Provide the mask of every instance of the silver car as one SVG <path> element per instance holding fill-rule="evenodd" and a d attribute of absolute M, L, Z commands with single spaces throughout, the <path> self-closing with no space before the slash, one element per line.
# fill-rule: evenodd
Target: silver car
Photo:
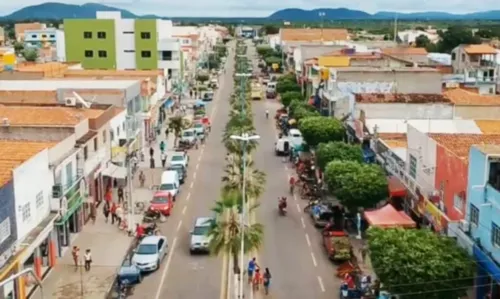
<path fill-rule="evenodd" d="M 209 247 L 210 237 L 207 235 L 214 220 L 214 219 L 210 217 L 199 217 L 195 220 L 194 229 L 190 232 L 191 236 L 190 245 L 190 254 L 199 253 L 209 253 Z"/>
<path fill-rule="evenodd" d="M 166 255 L 168 251 L 168 244 L 166 236 L 147 236 L 142 239 L 140 243 L 134 251 L 132 259 L 132 263 L 138 267 L 142 272 L 153 271 L 157 270 L 160 266 L 161 262 Z"/>

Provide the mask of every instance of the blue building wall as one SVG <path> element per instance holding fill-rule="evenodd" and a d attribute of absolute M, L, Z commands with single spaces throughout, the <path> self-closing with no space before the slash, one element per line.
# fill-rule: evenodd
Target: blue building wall
<path fill-rule="evenodd" d="M 473 250 L 473 255 L 476 261 L 478 271 L 476 281 L 476 298 L 484 298 L 485 294 L 489 291 L 489 287 L 484 285 L 490 284 L 489 279 L 493 280 L 500 284 L 500 248 L 496 246 L 492 243 L 492 230 L 495 225 L 500 227 L 500 192 L 495 189 L 487 183 L 489 176 L 489 160 L 486 154 L 482 152 L 476 147 L 472 147 L 470 152 L 469 159 L 468 187 L 466 219 L 470 224 L 470 235 L 475 244 Z M 471 209 L 476 208 L 479 212 L 478 223 L 474 225 L 471 215 Z M 491 298 L 500 298 L 500 294 L 494 294 Z"/>
<path fill-rule="evenodd" d="M 11 233 L 9 237 L 0 244 L 0 254 L 2 254 L 8 249 L 12 246 L 17 239 L 17 232 L 15 206 L 14 189 L 13 182 L 12 180 L 8 183 L 0 188 L 0 223 L 9 216 Z"/>

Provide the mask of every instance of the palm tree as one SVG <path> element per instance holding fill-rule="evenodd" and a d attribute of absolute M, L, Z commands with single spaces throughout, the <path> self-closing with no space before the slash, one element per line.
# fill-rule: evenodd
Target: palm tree
<path fill-rule="evenodd" d="M 174 147 L 177 143 L 177 141 L 181 134 L 182 130 L 183 130 L 189 126 L 188 121 L 181 116 L 174 116 L 170 118 L 169 123 L 169 129 L 171 129 L 174 133 L 175 138 L 174 141 Z"/>
<path fill-rule="evenodd" d="M 242 172 L 243 158 L 238 154 L 229 154 L 226 158 L 227 164 L 224 170 L 225 174 L 222 178 L 223 184 L 224 182 L 223 191 L 228 192 L 232 190 L 241 190 L 243 187 L 243 182 L 245 181 L 246 198 L 258 199 L 264 191 L 266 180 L 265 173 L 254 168 L 254 163 L 252 157 L 247 155 L 245 162 L 245 177 Z"/>
<path fill-rule="evenodd" d="M 222 196 L 211 210 L 217 215 L 216 219 L 212 224 L 208 233 L 210 240 L 209 245 L 210 253 L 214 255 L 218 255 L 223 252 L 228 254 L 232 257 L 234 266 L 233 265 L 234 274 L 240 274 L 242 269 L 239 266 L 239 255 L 241 243 L 241 225 L 240 218 L 238 214 L 238 207 L 241 203 L 241 194 L 232 190 L 231 192 L 224 192 Z M 247 253 L 259 249 L 262 244 L 264 230 L 262 224 L 256 223 L 249 225 L 245 225 L 243 230 L 244 252 Z M 248 212 L 253 210 L 259 205 L 253 205 L 248 208 Z"/>

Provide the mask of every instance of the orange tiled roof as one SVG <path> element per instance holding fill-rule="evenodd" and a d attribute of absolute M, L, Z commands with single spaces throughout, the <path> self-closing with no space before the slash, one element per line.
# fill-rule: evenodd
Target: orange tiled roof
<path fill-rule="evenodd" d="M 382 49 L 382 53 L 388 55 L 396 55 L 394 56 L 403 55 L 427 55 L 428 53 L 426 49 L 424 48 L 403 47 L 396 47 L 394 48 L 386 48 Z"/>
<path fill-rule="evenodd" d="M 0 106 L 0 118 L 7 118 L 11 126 L 74 126 L 78 124 L 82 121 L 89 118 L 96 118 L 102 114 L 105 110 L 91 109 L 84 109 L 61 107 L 45 107 L 23 106 Z"/>
<path fill-rule="evenodd" d="M 320 40 L 328 41 L 349 40 L 349 35 L 347 29 L 341 29 L 327 28 L 323 29 L 317 28 L 308 28 L 304 29 L 300 28 L 281 28 L 281 40 L 284 41 L 322 41 Z"/>
<path fill-rule="evenodd" d="M 467 105 L 496 106 L 500 106 L 500 96 L 496 95 L 481 95 L 464 89 L 458 88 L 453 89 L 448 89 L 443 92 L 443 96 L 444 95 L 451 100 L 450 101 L 457 105 Z"/>
<path fill-rule="evenodd" d="M 12 170 L 14 169 L 21 164 L 20 162 L 16 161 L 8 161 L 0 160 L 0 187 L 2 187 L 6 184 L 11 180 L 12 180 L 13 176 Z"/>
<path fill-rule="evenodd" d="M 16 23 L 14 27 L 16 36 L 20 35 L 23 36 L 26 30 L 40 30 L 44 28 L 44 24 L 42 24 L 37 22 L 35 23 Z"/>
<path fill-rule="evenodd" d="M 380 139 L 390 148 L 407 147 L 407 137 L 405 133 L 380 133 L 379 132 L 378 137 Z"/>
<path fill-rule="evenodd" d="M 382 93 L 356 93 L 355 96 L 356 102 L 361 103 L 408 103 L 412 104 L 431 103 L 450 103 L 450 100 L 442 95 L 438 94 L 404 94 Z"/>
<path fill-rule="evenodd" d="M 13 104 L 11 103 L 33 104 L 57 104 L 57 95 L 55 91 L 10 91 L 0 90 L 0 103 L 6 103 Z"/>
<path fill-rule="evenodd" d="M 473 54 L 471 55 L 478 54 L 497 54 L 497 53 L 496 49 L 486 44 L 480 44 L 476 45 L 467 45 L 464 47 L 464 51 L 468 54 Z"/>
<path fill-rule="evenodd" d="M 500 120 L 475 120 L 476 125 L 477 125 L 483 134 L 500 134 Z"/>
<path fill-rule="evenodd" d="M 340 49 L 342 50 L 338 50 L 325 54 L 321 55 L 330 57 L 332 56 L 336 57 L 337 56 L 344 57 L 344 56 L 348 57 L 352 60 L 365 60 L 376 59 L 380 59 L 383 57 L 379 54 L 381 53 L 373 52 L 369 53 L 365 52 L 356 52 L 351 54 L 345 53 L 345 49 Z"/>
<path fill-rule="evenodd" d="M 429 134 L 429 136 L 435 140 L 439 144 L 465 162 L 468 162 L 468 158 L 471 145 L 476 145 L 493 144 L 500 145 L 500 134 Z"/>

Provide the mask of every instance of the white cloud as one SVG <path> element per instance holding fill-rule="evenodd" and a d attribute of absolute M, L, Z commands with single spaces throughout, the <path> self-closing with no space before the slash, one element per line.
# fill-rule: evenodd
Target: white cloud
<path fill-rule="evenodd" d="M 366 11 L 372 13 L 379 11 L 397 11 L 404 12 L 427 11 L 440 11 L 456 13 L 463 13 L 495 9 L 500 9 L 498 0 L 481 0 L 477 1 L 461 0 L 438 1 L 432 0 L 373 0 L 369 1 L 355 0 L 294 0 L 280 1 L 258 0 L 191 0 L 187 2 L 175 0 L 104 0 L 100 3 L 127 9 L 134 13 L 141 14 L 155 14 L 163 16 L 210 16 L 233 17 L 238 16 L 261 17 L 266 16 L 279 9 L 295 7 L 304 9 L 344 7 Z M 43 3 L 39 0 L 18 0 L 16 1 L 0 1 L 0 14 L 7 14 L 25 6 Z M 71 0 L 63 0 L 62 2 L 74 4 L 81 4 L 91 1 Z"/>

